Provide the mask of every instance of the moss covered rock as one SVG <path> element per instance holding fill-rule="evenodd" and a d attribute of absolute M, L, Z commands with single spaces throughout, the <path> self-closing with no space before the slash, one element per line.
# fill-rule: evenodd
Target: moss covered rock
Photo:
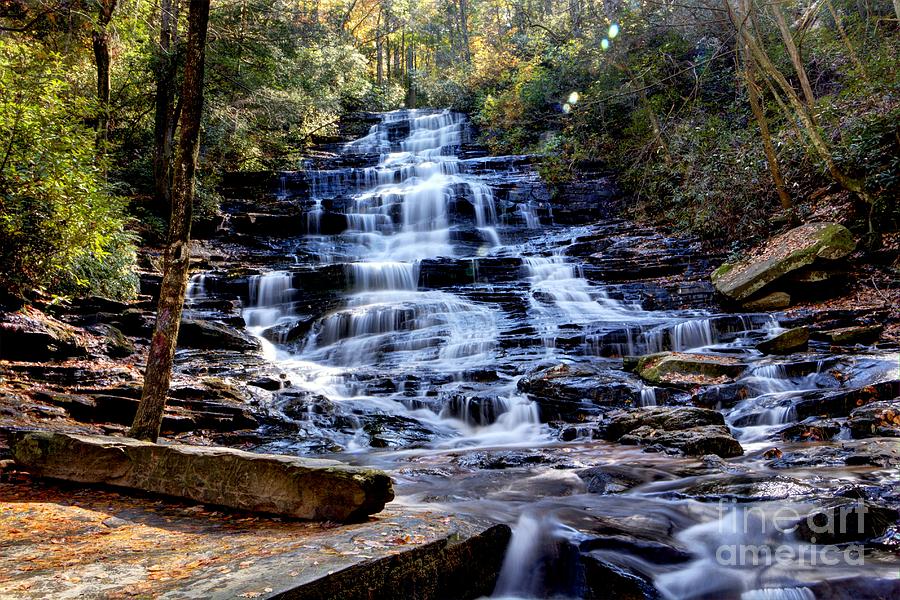
<path fill-rule="evenodd" d="M 847 257 L 855 248 L 855 242 L 850 231 L 838 223 L 808 223 L 773 238 L 754 250 L 749 256 L 735 263 L 725 263 L 711 274 L 712 283 L 720 293 L 736 301 L 745 301 L 770 284 L 792 272 L 809 266 L 818 260 L 831 261 Z"/>
<path fill-rule="evenodd" d="M 688 387 L 699 385 L 713 385 L 731 382 L 746 370 L 746 366 L 735 358 L 728 356 L 675 352 L 663 352 L 625 361 L 625 368 L 634 371 L 644 379 L 652 383 Z"/>

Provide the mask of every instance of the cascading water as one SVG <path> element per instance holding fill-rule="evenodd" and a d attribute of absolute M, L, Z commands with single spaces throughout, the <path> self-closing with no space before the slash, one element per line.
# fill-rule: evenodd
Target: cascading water
<path fill-rule="evenodd" d="M 294 384 L 283 402 L 299 402 L 299 435 L 273 447 L 279 451 L 323 451 L 392 470 L 401 502 L 408 508 L 441 509 L 506 521 L 515 531 L 495 593 L 519 599 L 550 594 L 598 596 L 603 590 L 583 588 L 592 564 L 627 571 L 642 586 L 654 585 L 665 598 L 808 598 L 803 582 L 759 566 L 733 567 L 716 562 L 717 543 L 766 544 L 779 542 L 735 523 L 742 511 L 716 512 L 716 489 L 700 500 L 705 485 L 751 476 L 778 429 L 797 419 L 792 407 L 805 394 L 841 384 L 828 374 L 834 363 L 763 358 L 753 345 L 779 326 L 770 315 L 712 315 L 694 311 L 650 311 L 610 287 L 585 278 L 580 263 L 565 252 L 575 238 L 563 228 L 544 232 L 530 199 L 514 203 L 491 187 L 504 173 L 483 177 L 459 148 L 470 140 L 464 116 L 448 111 L 397 111 L 385 114 L 365 137 L 345 145 L 340 158 L 355 166 L 304 172 L 309 189 L 306 236 L 295 254 L 339 274 L 328 281 L 342 289 L 332 304 L 298 308 L 303 265 L 251 277 L 244 317 L 251 332 L 264 338 L 268 354 Z M 737 401 L 725 407 L 726 419 L 749 454 L 721 467 L 698 470 L 696 462 L 594 440 L 588 427 L 542 424 L 539 406 L 517 388 L 523 374 L 536 364 L 603 363 L 622 381 L 620 356 L 669 350 L 743 356 L 752 366 L 732 384 Z M 651 406 L 690 401 L 689 392 L 645 385 L 632 377 L 628 395 L 631 405 Z M 803 485 L 774 481 L 770 470 L 762 468 L 765 492 L 804 490 Z M 605 473 L 592 480 L 573 471 L 596 468 L 627 471 L 624 483 Z M 812 580 L 835 576 L 831 571 L 812 569 L 804 575 Z M 856 382 L 862 386 L 883 374 L 861 374 Z M 191 290 L 199 295 L 203 281 L 197 278 Z M 501 276 L 490 265 L 503 263 Z"/>

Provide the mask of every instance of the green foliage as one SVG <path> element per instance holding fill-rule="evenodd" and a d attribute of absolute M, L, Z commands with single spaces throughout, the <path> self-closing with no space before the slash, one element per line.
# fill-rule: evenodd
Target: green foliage
<path fill-rule="evenodd" d="M 222 2 L 212 8 L 210 30 L 228 32 L 212 39 L 208 49 L 204 164 L 226 170 L 247 170 L 276 168 L 294 165 L 310 142 L 312 135 L 334 132 L 338 117 L 346 110 L 360 106 L 371 90 L 366 60 L 354 46 L 319 29 L 297 24 L 290 13 L 264 0 Z M 255 15 L 253 19 L 246 19 L 247 13 Z"/>
<path fill-rule="evenodd" d="M 14 294 L 24 294 L 35 288 L 52 293 L 99 293 L 119 298 L 130 297 L 135 291 L 133 240 L 126 232 L 125 201 L 112 193 L 105 181 L 105 164 L 95 155 L 94 132 L 83 124 L 78 115 L 90 113 L 90 107 L 75 94 L 65 66 L 58 55 L 32 53 L 26 46 L 0 39 L 0 224 L 0 284 Z"/>

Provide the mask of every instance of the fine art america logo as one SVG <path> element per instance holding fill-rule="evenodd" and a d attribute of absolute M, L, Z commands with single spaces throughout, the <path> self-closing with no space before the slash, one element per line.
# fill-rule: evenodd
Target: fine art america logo
<path fill-rule="evenodd" d="M 715 561 L 722 566 L 750 567 L 779 565 L 797 567 L 834 566 L 839 565 L 860 566 L 864 564 L 864 546 L 857 542 L 867 537 L 871 528 L 867 527 L 868 509 L 861 501 L 801 512 L 788 506 L 768 511 L 759 507 L 744 508 L 723 499 L 719 505 L 719 539 L 722 543 L 716 547 Z"/>

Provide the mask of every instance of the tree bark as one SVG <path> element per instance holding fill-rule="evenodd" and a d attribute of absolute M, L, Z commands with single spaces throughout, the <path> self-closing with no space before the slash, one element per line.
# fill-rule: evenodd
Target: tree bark
<path fill-rule="evenodd" d="M 759 95 L 754 73 L 752 58 L 745 49 L 744 61 L 745 65 L 744 75 L 748 93 L 750 106 L 759 127 L 765 154 L 771 175 L 777 191 L 782 208 L 792 211 L 793 206 L 792 200 L 786 188 L 777 159 L 777 155 L 773 145 L 767 119 Z"/>
<path fill-rule="evenodd" d="M 173 45 L 178 14 L 176 5 L 170 0 L 160 0 L 160 30 L 158 60 L 156 78 L 154 133 L 154 191 L 156 206 L 165 211 L 171 211 L 172 158 L 176 125 L 175 104 L 175 84 L 177 72 L 177 59 L 176 50 Z"/>
<path fill-rule="evenodd" d="M 383 11 L 379 11 L 376 26 L 376 83 L 380 89 L 383 85 L 384 72 L 383 69 L 383 50 L 382 31 Z"/>
<path fill-rule="evenodd" d="M 804 66 L 800 52 L 794 41 L 784 15 L 782 6 L 776 2 L 772 6 L 772 11 L 791 61 L 797 74 L 807 105 L 813 106 L 815 102 L 815 98 Z"/>
<path fill-rule="evenodd" d="M 155 328 L 148 356 L 142 397 L 129 435 L 134 438 L 154 441 L 158 438 L 172 373 L 172 366 L 187 285 L 190 256 L 190 233 L 195 173 L 197 167 L 203 98 L 204 63 L 209 16 L 210 0 L 190 0 L 188 21 L 189 25 L 182 90 L 183 105 L 172 190 L 172 207 L 168 242 L 164 256 L 162 281 Z"/>
<path fill-rule="evenodd" d="M 739 35 L 764 75 L 770 78 L 784 94 L 814 149 L 836 182 L 847 190 L 855 193 L 866 203 L 873 207 L 874 202 L 871 196 L 865 188 L 864 181 L 850 176 L 843 172 L 835 161 L 827 142 L 821 134 L 808 105 L 804 103 L 791 84 L 773 63 L 757 38 L 743 24 L 743 18 L 732 11 L 726 1 L 726 9 Z"/>
<path fill-rule="evenodd" d="M 110 113 L 109 109 L 111 82 L 110 73 L 111 64 L 110 47 L 110 39 L 108 28 L 116 6 L 117 0 L 100 0 L 97 24 L 92 33 L 92 44 L 97 74 L 97 98 L 98 102 L 97 141 L 98 149 L 102 154 L 105 150 L 109 135 L 109 123 Z"/>
<path fill-rule="evenodd" d="M 407 93 L 406 104 L 407 108 L 413 109 L 416 108 L 416 90 L 414 78 L 415 63 L 414 48 L 412 42 L 407 44 L 406 53 L 406 71 Z"/>
<path fill-rule="evenodd" d="M 469 37 L 467 13 L 468 11 L 468 4 L 467 0 L 459 0 L 459 26 L 462 38 L 463 52 L 463 57 L 467 63 L 471 62 L 471 52 L 469 44 Z"/>

